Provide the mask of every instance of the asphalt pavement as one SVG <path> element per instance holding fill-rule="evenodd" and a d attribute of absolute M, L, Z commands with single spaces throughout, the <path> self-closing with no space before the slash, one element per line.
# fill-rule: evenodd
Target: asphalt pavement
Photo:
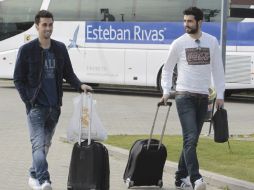
<path fill-rule="evenodd" d="M 20 190 L 29 189 L 27 184 L 28 180 L 28 169 L 31 163 L 31 147 L 28 135 L 28 130 L 26 124 L 26 119 L 25 108 L 19 97 L 17 92 L 10 83 L 0 81 L 0 127 L 0 153 L 1 151 L 0 166 L 1 170 L 0 175 L 0 190 Z M 158 97 L 133 96 L 102 94 L 94 94 L 94 97 L 97 101 L 97 110 L 99 115 L 109 134 L 148 134 L 150 129 L 154 114 Z M 72 144 L 66 143 L 62 140 L 66 135 L 66 129 L 73 111 L 72 98 L 79 94 L 72 92 L 65 92 L 63 102 L 62 112 L 48 157 L 49 165 L 49 171 L 51 175 L 52 185 L 54 190 L 62 190 L 66 189 L 68 172 L 72 148 Z M 253 113 L 253 104 L 230 103 L 226 103 L 231 120 L 232 131 L 236 134 L 244 134 L 246 135 L 254 133 L 253 125 L 254 119 L 251 113 Z M 127 161 L 128 151 L 107 145 L 110 155 L 110 190 L 122 190 L 127 189 L 122 178 Z M 254 189 L 254 184 L 203 171 L 208 183 L 208 190 L 214 190 L 223 188 L 227 185 L 232 189 Z M 174 172 L 176 168 L 176 163 L 167 162 L 165 168 L 163 181 L 164 185 L 162 189 L 171 190 L 175 189 L 174 184 Z M 178 118 L 174 106 L 172 106 L 166 132 L 168 134 L 181 134 Z M 208 124 L 201 133 L 205 135 L 208 131 Z M 135 189 L 159 189 L 156 187 L 152 187 L 146 188 L 140 187 Z M 160 133 L 160 129 L 156 129 L 155 133 Z M 243 126 L 241 121 L 245 121 Z M 159 121 L 158 126 L 162 125 Z"/>

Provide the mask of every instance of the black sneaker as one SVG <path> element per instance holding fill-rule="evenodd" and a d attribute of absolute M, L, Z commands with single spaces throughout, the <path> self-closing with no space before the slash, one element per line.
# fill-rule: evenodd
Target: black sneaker
<path fill-rule="evenodd" d="M 188 179 L 186 178 L 182 178 L 182 179 L 175 181 L 175 185 L 177 189 L 186 190 L 192 190 L 192 186 Z"/>

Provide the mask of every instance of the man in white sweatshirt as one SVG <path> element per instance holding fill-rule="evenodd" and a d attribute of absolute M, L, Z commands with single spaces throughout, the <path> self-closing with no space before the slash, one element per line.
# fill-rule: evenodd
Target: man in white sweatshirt
<path fill-rule="evenodd" d="M 172 75 L 174 67 L 177 63 L 178 77 L 176 83 L 176 93 L 175 100 L 178 113 L 182 128 L 183 138 L 183 149 L 181 153 L 175 178 L 175 184 L 178 189 L 188 189 L 192 185 L 194 190 L 206 190 L 206 185 L 199 171 L 199 165 L 196 152 L 196 149 L 200 133 L 201 132 L 208 105 L 208 89 L 211 84 L 211 78 L 213 78 L 213 83 L 217 93 L 216 107 L 222 107 L 224 103 L 224 94 L 225 88 L 224 69 L 217 39 L 213 36 L 201 31 L 201 27 L 203 19 L 203 13 L 198 7 L 191 7 L 183 11 L 184 17 L 184 25 L 186 33 L 178 38 L 171 44 L 167 60 L 163 68 L 161 82 L 163 90 L 163 95 L 161 102 L 166 102 L 170 96 L 172 83 Z M 191 184 L 186 179 L 189 175 Z"/>

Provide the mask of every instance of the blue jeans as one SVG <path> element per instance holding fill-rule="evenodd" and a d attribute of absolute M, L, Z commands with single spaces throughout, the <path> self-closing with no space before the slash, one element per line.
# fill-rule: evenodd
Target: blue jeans
<path fill-rule="evenodd" d="M 48 164 L 46 159 L 49 148 L 50 147 L 52 138 L 54 134 L 56 125 L 58 121 L 60 114 L 60 108 L 42 107 L 44 106 L 35 105 L 30 111 L 27 116 L 28 125 L 30 134 L 30 139 L 32 146 L 32 166 L 30 169 L 30 176 L 34 178 L 39 180 L 40 184 L 47 180 L 50 182 L 50 176 L 48 170 Z"/>
<path fill-rule="evenodd" d="M 182 128 L 183 140 L 183 148 L 180 157 L 178 165 L 178 170 L 176 173 L 176 180 L 180 180 L 182 178 L 189 176 L 192 184 L 198 179 L 202 177 L 199 172 L 199 165 L 197 157 L 196 149 L 198 141 L 202 128 L 204 121 L 205 116 L 207 112 L 208 102 L 208 96 L 195 94 L 194 95 L 188 94 L 183 94 L 179 95 L 176 95 L 175 99 L 176 103 L 177 110 L 181 124 Z"/>

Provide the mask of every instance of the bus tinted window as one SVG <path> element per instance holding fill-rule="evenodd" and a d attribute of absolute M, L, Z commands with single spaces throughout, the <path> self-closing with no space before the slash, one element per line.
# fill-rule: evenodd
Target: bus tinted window
<path fill-rule="evenodd" d="M 16 0 L 6 0 L 4 1 L 0 1 L 0 41 L 6 39 L 15 35 L 23 32 L 30 28 L 33 24 L 34 22 L 34 18 L 35 14 L 39 11 L 42 3 L 42 0 L 22 0 L 24 1 Z"/>
<path fill-rule="evenodd" d="M 132 8 L 132 0 L 95 0 L 79 0 L 75 1 L 71 0 L 67 0 L 63 3 L 62 4 L 62 0 L 55 0 L 50 3 L 49 7 L 49 11 L 51 11 L 54 15 L 55 20 L 62 21 L 99 21 L 104 20 L 117 21 L 121 21 L 123 17 L 127 19 L 127 20 L 131 20 Z"/>
<path fill-rule="evenodd" d="M 64 4 L 62 0 L 54 0 L 49 4 L 49 9 L 54 15 L 55 20 L 62 21 L 122 21 L 153 22 L 160 21 L 164 22 L 177 21 L 182 21 L 183 17 L 182 13 L 184 9 L 185 9 L 191 6 L 197 6 L 204 10 L 205 16 L 205 21 L 212 22 L 219 22 L 221 17 L 220 15 L 221 11 L 221 0 L 201 0 L 203 1 L 197 0 L 138 0 L 75 0 L 77 1 L 69 0 L 64 0 Z M 234 19 L 229 19 L 230 22 Z"/>
<path fill-rule="evenodd" d="M 163 22 L 171 21 L 182 21 L 183 19 L 183 13 L 182 15 L 183 10 L 193 5 L 193 0 L 184 0 L 184 4 L 183 1 L 175 0 L 170 1 L 168 0 L 137 0 L 136 2 L 135 0 L 133 4 L 135 15 L 134 21 L 165 21 Z"/>
<path fill-rule="evenodd" d="M 204 20 L 207 22 L 220 22 L 221 16 L 221 0 L 212 0 L 214 1 L 208 0 L 197 0 L 196 6 L 202 9 L 204 13 Z M 228 20 L 229 22 L 240 21 L 244 19 L 238 18 L 234 18 L 228 17 Z"/>
<path fill-rule="evenodd" d="M 64 21 L 175 21 L 182 20 L 182 10 L 187 7 L 191 6 L 194 0 L 184 0 L 185 3 L 180 2 L 177 0 L 120 0 L 80 0 L 77 1 L 67 0 L 63 4 L 61 0 L 55 0 L 50 2 L 49 11 L 54 13 L 55 20 Z"/>

